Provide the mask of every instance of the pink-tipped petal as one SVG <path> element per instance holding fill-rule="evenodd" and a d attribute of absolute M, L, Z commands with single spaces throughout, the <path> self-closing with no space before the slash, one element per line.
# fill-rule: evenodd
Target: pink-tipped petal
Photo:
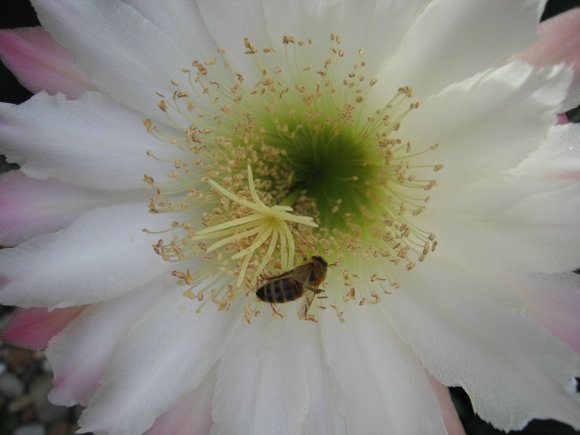
<path fill-rule="evenodd" d="M 2 335 L 2 339 L 10 343 L 23 347 L 35 349 L 42 349 L 46 348 L 51 338 L 57 334 L 78 316 L 83 310 L 84 306 L 76 306 L 67 308 L 50 310 L 45 308 L 35 308 L 21 309 L 17 310 L 7 328 Z"/>
<path fill-rule="evenodd" d="M 93 207 L 120 202 L 123 198 L 120 194 L 81 188 L 53 179 L 43 181 L 28 177 L 18 170 L 0 174 L 0 246 L 13 246 L 29 239 L 38 234 L 52 232 L 62 229 L 83 212 Z"/>
<path fill-rule="evenodd" d="M 122 1 L 66 0 L 31 0 L 40 21 L 53 37 L 73 54 L 75 61 L 83 70 L 88 72 L 99 88 L 127 106 L 142 112 L 145 116 L 161 123 L 167 122 L 166 116 L 157 108 L 158 98 L 155 92 L 171 95 L 174 90 L 171 81 L 182 82 L 182 90 L 187 84 L 185 76 L 180 70 L 190 64 L 193 59 L 198 58 L 198 53 L 185 52 L 162 31 L 146 19 L 136 10 Z"/>
<path fill-rule="evenodd" d="M 465 431 L 462 425 L 456 410 L 453 404 L 448 388 L 439 382 L 433 377 L 429 375 L 428 377 L 442 412 L 444 421 L 448 435 L 465 435 Z"/>
<path fill-rule="evenodd" d="M 568 124 L 570 121 L 566 113 L 559 113 L 558 116 L 558 124 L 561 125 Z"/>
<path fill-rule="evenodd" d="M 165 291 L 155 305 L 128 329 L 114 349 L 114 354 L 99 382 L 99 387 L 81 416 L 79 423 L 81 432 L 103 432 L 110 435 L 141 434 L 151 427 L 157 418 L 169 410 L 173 404 L 200 386 L 227 348 L 234 331 L 244 329 L 239 327 L 241 308 L 239 301 L 233 302 L 229 312 L 219 312 L 210 306 L 199 315 L 200 302 L 191 301 L 183 296 L 183 288 L 177 287 L 169 291 Z M 218 288 L 223 282 L 213 281 Z"/>
<path fill-rule="evenodd" d="M 533 65 L 542 67 L 553 65 L 564 62 L 570 65 L 574 68 L 574 79 L 570 89 L 568 97 L 564 104 L 564 110 L 568 110 L 574 107 L 580 103 L 580 8 L 576 8 L 554 17 L 541 23 L 539 27 L 541 37 L 538 42 L 518 56 Z"/>
<path fill-rule="evenodd" d="M 38 27 L 13 30 L 0 30 L 0 58 L 15 75 L 21 83 L 31 91 L 36 93 L 43 90 L 53 95 L 61 91 L 70 98 L 76 98 L 85 91 L 97 89 L 84 73 L 76 67 L 70 54 L 43 29 Z"/>
<path fill-rule="evenodd" d="M 554 17 L 541 23 L 539 27 L 541 38 L 538 42 L 527 50 L 521 55 L 522 59 L 539 66 L 544 66 L 553 65 L 562 62 L 566 62 L 572 65 L 577 69 L 580 69 L 580 8 L 576 8 Z"/>
<path fill-rule="evenodd" d="M 146 311 L 156 304 L 157 299 L 175 285 L 173 277 L 168 274 L 151 281 L 145 285 L 125 295 L 103 303 L 91 305 L 52 341 L 45 352 L 54 374 L 53 389 L 49 394 L 49 398 L 52 403 L 65 406 L 71 406 L 77 404 L 86 405 L 98 387 L 99 381 L 110 361 L 115 349 L 132 324 L 138 320 Z"/>

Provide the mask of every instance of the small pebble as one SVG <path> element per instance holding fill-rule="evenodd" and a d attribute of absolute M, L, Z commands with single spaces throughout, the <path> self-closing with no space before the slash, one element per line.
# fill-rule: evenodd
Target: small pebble
<path fill-rule="evenodd" d="M 24 386 L 21 380 L 14 374 L 9 372 L 5 372 L 0 375 L 0 393 L 9 398 L 15 398 L 22 395 L 24 391 Z"/>
<path fill-rule="evenodd" d="M 17 348 L 10 348 L 5 357 L 6 362 L 13 371 L 17 373 L 22 373 L 33 366 L 34 362 L 33 354 L 29 350 Z"/>
<path fill-rule="evenodd" d="M 32 423 L 37 422 L 37 414 L 36 409 L 33 404 L 30 404 L 30 405 L 21 410 L 18 414 L 19 419 L 21 424 Z"/>
<path fill-rule="evenodd" d="M 30 405 L 34 402 L 34 400 L 32 396 L 28 394 L 28 395 L 23 396 L 19 397 L 9 403 L 8 410 L 11 413 L 16 413 L 21 411 Z"/>
<path fill-rule="evenodd" d="M 74 432 L 73 428 L 71 426 L 67 421 L 63 420 L 59 421 L 50 425 L 49 426 L 47 435 L 64 435 L 73 434 Z"/>
<path fill-rule="evenodd" d="M 30 425 L 25 425 L 18 428 L 14 431 L 14 435 L 46 435 L 46 432 L 45 427 L 39 424 L 28 424 Z"/>

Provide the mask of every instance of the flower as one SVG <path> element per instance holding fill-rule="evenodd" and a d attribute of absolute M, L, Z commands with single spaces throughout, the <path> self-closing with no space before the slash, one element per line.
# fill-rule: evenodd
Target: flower
<path fill-rule="evenodd" d="M 14 247 L 0 251 L 0 301 L 22 307 L 4 334 L 9 341 L 45 348 L 54 372 L 53 403 L 86 405 L 80 429 L 114 434 L 153 433 L 461 433 L 446 386 L 463 386 L 481 417 L 504 430 L 523 427 L 531 418 L 554 418 L 580 428 L 580 410 L 573 377 L 580 375 L 578 329 L 578 277 L 569 271 L 578 266 L 578 158 L 579 126 L 555 125 L 564 100 L 573 94 L 571 68 L 564 65 L 537 68 L 512 57 L 534 44 L 542 1 L 452 1 L 291 2 L 35 0 L 34 5 L 44 28 L 2 32 L 0 48 L 6 61 L 37 94 L 20 106 L 0 105 L 0 147 L 22 169 L 1 176 L 0 240 Z M 257 287 L 293 277 L 292 269 L 311 256 L 323 256 L 330 265 L 320 293 L 307 288 L 310 278 L 292 278 L 303 297 L 271 307 L 256 297 Z"/>

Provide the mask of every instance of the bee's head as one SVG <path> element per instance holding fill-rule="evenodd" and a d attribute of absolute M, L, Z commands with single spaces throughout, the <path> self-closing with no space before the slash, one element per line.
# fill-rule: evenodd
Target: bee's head
<path fill-rule="evenodd" d="M 320 256 L 314 256 L 313 255 L 312 260 L 320 262 L 324 267 L 328 267 L 328 264 L 325 259 Z"/>

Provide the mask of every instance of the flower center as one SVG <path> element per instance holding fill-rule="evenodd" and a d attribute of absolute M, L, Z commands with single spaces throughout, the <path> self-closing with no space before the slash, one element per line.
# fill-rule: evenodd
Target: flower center
<path fill-rule="evenodd" d="M 412 218 L 423 211 L 429 198 L 426 193 L 436 185 L 435 179 L 417 177 L 416 171 L 441 170 L 442 164 L 414 166 L 412 157 L 437 149 L 437 144 L 422 150 L 414 150 L 411 144 L 396 136 L 401 122 L 420 105 L 412 100 L 412 88 L 402 86 L 392 98 L 377 108 L 365 102 L 378 80 L 366 77 L 363 49 L 350 56 L 341 47 L 341 38 L 332 34 L 329 53 L 316 64 L 309 63 L 316 52 L 313 41 L 300 41 L 286 35 L 279 46 L 257 49 L 248 38 L 244 38 L 245 54 L 254 58 L 257 72 L 253 78 L 231 70 L 225 50 L 218 50 L 219 58 L 204 62 L 194 61 L 191 68 L 183 68 L 185 86 L 173 80 L 174 92 L 170 97 L 160 94 L 159 107 L 175 130 L 159 127 L 150 120 L 144 122 L 149 132 L 176 148 L 178 156 L 166 182 L 145 178 L 156 190 L 150 204 L 150 212 L 182 212 L 185 218 L 173 224 L 171 241 L 160 240 L 154 249 L 168 261 L 182 261 L 196 257 L 196 271 L 173 272 L 188 287 L 188 296 L 204 299 L 207 293 L 224 308 L 240 294 L 253 296 L 258 285 L 264 285 L 265 277 L 287 272 L 295 266 L 295 257 L 324 256 L 336 270 L 328 275 L 334 290 L 319 299 L 374 301 L 397 285 L 395 267 L 385 267 L 385 262 L 410 270 L 436 248 L 435 236 L 413 225 Z M 230 278 L 232 285 L 214 289 L 214 281 L 222 283 L 225 276 Z M 247 316 L 256 315 L 256 304 L 247 305 Z M 337 303 L 331 305 L 341 315 Z"/>

